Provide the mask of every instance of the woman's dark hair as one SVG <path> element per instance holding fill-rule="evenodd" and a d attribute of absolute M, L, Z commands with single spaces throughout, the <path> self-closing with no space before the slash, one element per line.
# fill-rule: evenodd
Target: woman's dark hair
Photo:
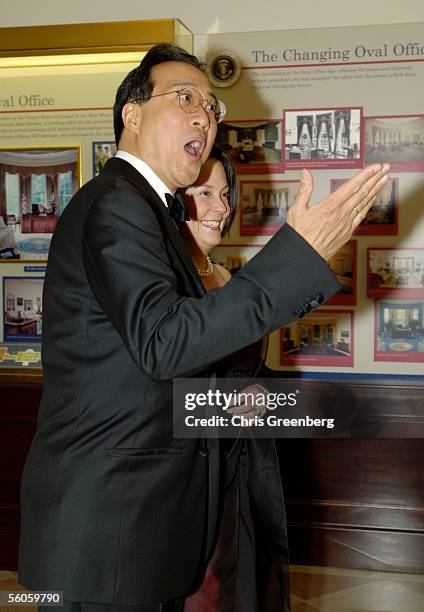
<path fill-rule="evenodd" d="M 239 204 L 239 189 L 235 167 L 234 163 L 230 155 L 225 152 L 215 145 L 214 145 L 209 156 L 211 158 L 221 162 L 224 168 L 229 190 L 228 195 L 228 202 L 230 210 L 230 213 L 225 222 L 222 233 L 223 237 L 228 234 L 235 217 Z"/>
<path fill-rule="evenodd" d="M 213 159 L 222 163 L 226 176 L 228 187 L 228 201 L 230 213 L 225 222 L 222 232 L 222 237 L 229 233 L 230 228 L 233 222 L 239 203 L 239 188 L 234 163 L 231 157 L 225 152 L 215 145 L 214 144 L 211 151 L 208 159 Z M 184 188 L 179 191 L 183 192 Z"/>
<path fill-rule="evenodd" d="M 225 176 L 227 180 L 228 188 L 228 205 L 230 209 L 230 213 L 226 219 L 222 231 L 222 236 L 228 234 L 233 223 L 239 203 L 239 189 L 236 171 L 233 160 L 231 158 L 227 153 L 215 145 L 214 144 L 208 158 L 209 159 L 216 159 L 216 161 L 220 161 L 224 168 Z M 179 191 L 183 196 L 185 189 L 179 189 Z"/>
<path fill-rule="evenodd" d="M 153 67 L 162 63 L 170 61 L 179 61 L 189 63 L 204 72 L 205 68 L 205 64 L 201 63 L 195 56 L 190 54 L 183 49 L 174 44 L 166 43 L 156 45 L 149 50 L 137 68 L 133 69 L 125 78 L 119 87 L 117 91 L 113 112 L 114 122 L 115 141 L 117 146 L 121 137 L 124 125 L 122 119 L 122 109 L 127 102 L 146 102 L 150 97 L 154 88 L 155 84 L 151 77 L 151 72 Z"/>

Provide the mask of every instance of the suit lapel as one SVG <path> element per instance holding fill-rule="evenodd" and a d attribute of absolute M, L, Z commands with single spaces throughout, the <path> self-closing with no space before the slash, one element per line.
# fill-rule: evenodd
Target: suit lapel
<path fill-rule="evenodd" d="M 155 191 L 142 175 L 129 163 L 119 158 L 112 158 L 106 164 L 102 174 L 111 172 L 123 177 L 134 185 L 153 209 L 166 239 L 171 243 L 185 275 L 188 279 L 192 288 L 193 296 L 200 297 L 204 295 L 206 291 L 199 277 L 183 240 L 167 208 Z M 208 482 L 209 492 L 208 496 L 207 527 L 205 546 L 205 564 L 212 553 L 217 523 L 220 474 L 220 459 L 219 440 L 209 439 L 204 438 L 201 443 L 209 456 L 208 467 Z M 215 366 L 210 366 L 202 375 L 216 378 Z"/>
<path fill-rule="evenodd" d="M 174 221 L 171 217 L 168 209 L 156 192 L 142 175 L 130 164 L 124 160 L 119 158 L 113 158 L 107 161 L 102 173 L 111 173 L 123 176 L 143 195 L 145 199 L 154 211 L 166 238 L 172 244 L 182 266 L 190 281 L 190 283 L 196 296 L 201 296 L 206 293 L 205 289 L 197 273 L 185 243 Z"/>

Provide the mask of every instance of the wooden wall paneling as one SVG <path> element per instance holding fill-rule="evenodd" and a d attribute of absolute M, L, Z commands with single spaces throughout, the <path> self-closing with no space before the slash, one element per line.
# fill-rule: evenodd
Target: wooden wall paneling
<path fill-rule="evenodd" d="M 401 571 L 424 572 L 424 437 L 384 438 L 387 432 L 403 435 L 422 435 L 424 423 L 424 381 L 405 383 L 397 381 L 391 383 L 306 381 L 300 388 L 309 402 L 325 401 L 336 418 L 340 406 L 345 413 L 354 410 L 356 433 L 369 430 L 382 437 L 343 439 L 278 439 L 277 444 L 283 485 L 286 499 L 291 562 L 299 563 Z"/>
<path fill-rule="evenodd" d="M 36 420 L 41 394 L 41 387 L 40 382 L 22 383 L 5 382 L 0 380 L 0 543 L 0 569 L 17 570 L 19 534 L 19 498 L 20 480 L 26 457 L 36 426 Z"/>
<path fill-rule="evenodd" d="M 424 440 L 420 438 L 387 438 L 363 439 L 276 439 L 287 510 L 291 563 L 416 572 L 424 572 Z M 35 428 L 37 411 L 41 395 L 41 381 L 15 381 L 11 378 L 0 383 L 0 569 L 16 570 L 19 533 L 19 482 L 27 451 Z M 423 425 L 424 398 L 424 383 L 402 384 L 398 382 L 379 384 L 372 383 L 309 381 L 302 384 L 302 392 L 312 401 L 317 398 L 328 403 L 335 412 L 342 399 L 350 398 L 356 405 L 358 431 L 362 431 L 363 421 L 372 412 L 377 432 L 384 433 L 384 426 L 397 424 L 410 434 L 411 430 L 420 431 Z"/>

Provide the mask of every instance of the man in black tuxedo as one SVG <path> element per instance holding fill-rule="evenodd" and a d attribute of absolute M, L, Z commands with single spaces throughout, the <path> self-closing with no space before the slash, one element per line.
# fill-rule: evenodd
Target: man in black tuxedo
<path fill-rule="evenodd" d="M 313 179 L 305 172 L 297 201 L 287 223 L 269 242 L 225 287 L 206 294 L 168 208 L 176 189 L 193 184 L 211 148 L 222 111 L 196 58 L 171 45 L 156 45 L 120 85 L 114 111 L 117 156 L 107 162 L 102 173 L 80 189 L 63 213 L 52 241 L 47 268 L 43 306 L 43 349 L 44 389 L 36 433 L 27 460 L 22 483 L 22 528 L 19 579 L 31 590 L 63 590 L 68 610 L 90 611 L 109 610 L 176 610 L 209 554 L 216 526 L 218 450 L 200 440 L 172 438 L 172 378 L 207 372 L 224 357 L 318 306 L 339 288 L 324 260 L 340 248 L 366 213 L 388 170 L 374 165 L 315 207 L 308 209 Z"/>

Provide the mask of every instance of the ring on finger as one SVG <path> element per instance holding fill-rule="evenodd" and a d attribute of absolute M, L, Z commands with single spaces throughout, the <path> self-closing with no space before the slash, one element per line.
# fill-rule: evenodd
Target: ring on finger
<path fill-rule="evenodd" d="M 353 209 L 355 213 L 355 216 L 359 215 L 360 213 L 359 209 L 355 206 L 354 205 Z"/>

